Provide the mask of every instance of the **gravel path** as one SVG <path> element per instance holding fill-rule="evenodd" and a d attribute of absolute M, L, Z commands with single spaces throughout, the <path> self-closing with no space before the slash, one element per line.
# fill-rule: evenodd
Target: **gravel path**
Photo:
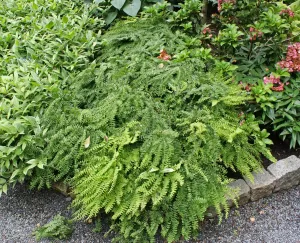
<path fill-rule="evenodd" d="M 231 210 L 229 218 L 223 221 L 221 225 L 218 225 L 218 220 L 209 220 L 202 226 L 202 230 L 197 240 L 187 242 L 244 242 L 296 243 L 300 243 L 300 185 L 287 191 L 278 193 L 254 203 L 250 203 L 238 209 Z M 59 213 L 65 216 L 70 216 L 68 209 L 70 202 L 67 198 L 53 191 L 29 191 L 23 186 L 16 186 L 16 188 L 10 191 L 8 195 L 0 197 L 0 243 L 36 243 L 35 239 L 31 234 L 38 224 L 44 224 L 51 220 L 53 216 Z M 62 242 L 90 243 L 103 242 L 108 243 L 112 240 L 103 237 L 103 235 L 91 232 L 94 226 L 83 223 L 77 223 L 71 239 Z M 40 241 L 45 243 L 51 241 Z"/>

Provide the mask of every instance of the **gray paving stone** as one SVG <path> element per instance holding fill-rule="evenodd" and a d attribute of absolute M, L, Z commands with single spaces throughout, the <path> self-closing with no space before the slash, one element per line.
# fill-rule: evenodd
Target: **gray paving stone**
<path fill-rule="evenodd" d="M 205 216 L 208 218 L 215 218 L 217 215 L 216 209 L 212 206 L 206 209 L 208 210 L 205 212 Z"/>
<path fill-rule="evenodd" d="M 239 179 L 230 183 L 228 186 L 234 189 L 238 189 L 238 195 L 237 193 L 238 199 L 237 197 L 238 205 L 241 205 L 239 206 L 246 204 L 250 199 L 250 188 L 244 180 L 240 179 Z M 228 200 L 229 207 L 232 207 L 234 204 L 232 200 Z"/>
<path fill-rule="evenodd" d="M 248 178 L 244 178 L 246 182 L 250 188 L 251 189 L 250 196 L 251 201 L 255 201 L 267 196 L 271 195 L 275 186 L 275 184 L 276 178 L 264 169 L 260 172 L 253 172 L 254 181 L 252 183 Z"/>
<path fill-rule="evenodd" d="M 68 185 L 62 182 L 57 182 L 53 184 L 52 187 L 55 190 L 61 193 L 66 196 L 69 196 L 69 189 Z"/>
<path fill-rule="evenodd" d="M 299 184 L 300 178 L 300 159 L 294 155 L 285 159 L 279 160 L 279 161 L 275 163 L 270 165 L 267 169 L 276 179 L 275 187 L 274 190 L 275 192 L 286 189 L 290 188 L 298 184 Z"/>

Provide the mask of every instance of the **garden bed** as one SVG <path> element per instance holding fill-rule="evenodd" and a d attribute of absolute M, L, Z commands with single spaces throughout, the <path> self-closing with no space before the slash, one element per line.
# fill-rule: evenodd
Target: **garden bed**
<path fill-rule="evenodd" d="M 3 3 L 0 12 L 0 78 L 0 193 L 6 193 L 17 183 L 27 181 L 33 189 L 49 188 L 60 183 L 67 196 L 71 192 L 65 185 L 70 185 L 74 196 L 72 206 L 74 219 L 91 221 L 103 213 L 109 216 L 116 242 L 153 242 L 159 233 L 167 242 L 190 238 L 198 234 L 198 225 L 204 218 L 208 208 L 214 208 L 219 215 L 228 213 L 228 200 L 234 200 L 239 193 L 229 187 L 232 178 L 245 178 L 234 183 L 241 183 L 246 190 L 245 201 L 255 200 L 293 184 L 287 174 L 291 175 L 298 182 L 298 158 L 282 159 L 290 152 L 299 155 L 299 149 L 289 150 L 275 135 L 289 142 L 289 146 L 294 148 L 300 145 L 300 53 L 300 1 L 223 1 L 193 0 L 186 0 L 181 3 L 134 0 L 131 5 L 126 1 L 97 1 L 93 2 L 46 0 L 29 1 L 21 0 L 8 0 Z M 62 227 L 61 236 L 50 224 L 51 232 L 41 226 L 40 231 L 54 237 L 66 237 L 70 226 Z M 69 223 L 60 217 L 56 217 L 53 225 Z M 264 175 L 259 174 L 263 155 Z"/>

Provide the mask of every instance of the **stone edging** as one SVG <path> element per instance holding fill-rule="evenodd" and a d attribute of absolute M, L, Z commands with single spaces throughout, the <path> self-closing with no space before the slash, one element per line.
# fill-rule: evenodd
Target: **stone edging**
<path fill-rule="evenodd" d="M 261 172 L 253 173 L 252 174 L 254 178 L 253 183 L 247 178 L 237 180 L 229 184 L 229 187 L 236 189 L 239 189 L 239 200 L 238 198 L 239 205 L 243 205 L 249 201 L 255 201 L 270 195 L 274 192 L 276 192 L 287 189 L 299 184 L 300 180 L 300 159 L 294 155 L 278 161 L 268 166 L 266 171 L 264 168 Z"/>
<path fill-rule="evenodd" d="M 252 174 L 254 179 L 255 180 L 251 181 L 247 178 L 242 179 L 238 179 L 232 182 L 227 186 L 238 191 L 236 200 L 237 200 L 239 206 L 243 205 L 251 201 L 255 201 L 268 196 L 275 192 L 283 190 L 288 189 L 296 185 L 300 184 L 300 159 L 293 155 L 286 158 L 278 161 L 268 166 L 266 171 L 264 168 L 261 172 L 253 172 Z M 66 184 L 57 182 L 53 186 L 54 189 L 69 197 L 74 197 L 70 189 Z M 215 217 L 217 212 L 212 208 L 208 208 L 206 215 L 208 217 Z M 234 206 L 233 200 L 228 200 L 228 206 L 230 207 Z"/>
<path fill-rule="evenodd" d="M 296 185 L 300 184 L 300 159 L 293 155 L 286 158 L 278 161 L 268 166 L 266 171 L 264 168 L 261 172 L 253 172 L 252 174 L 254 179 L 255 180 L 251 181 L 247 178 L 242 179 L 238 179 L 232 182 L 228 185 L 230 188 L 239 190 L 236 199 L 239 206 L 243 205 L 251 201 L 256 201 L 260 199 L 268 196 L 275 192 L 283 190 L 288 189 Z M 216 213 L 213 208 L 209 208 L 206 214 L 207 218 L 215 217 Z M 234 206 L 233 200 L 228 200 L 228 206 L 230 207 Z"/>

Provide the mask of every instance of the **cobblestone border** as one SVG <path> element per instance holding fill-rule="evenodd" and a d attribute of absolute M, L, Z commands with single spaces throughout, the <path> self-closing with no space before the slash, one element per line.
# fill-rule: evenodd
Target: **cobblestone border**
<path fill-rule="evenodd" d="M 239 206 L 243 205 L 251 201 L 255 201 L 268 196 L 275 192 L 288 189 L 296 185 L 300 184 L 300 159 L 294 155 L 278 161 L 268 166 L 266 171 L 264 168 L 261 172 L 252 172 L 253 180 L 249 180 L 248 178 L 238 179 L 230 183 L 228 186 L 233 189 L 237 190 L 237 201 Z M 53 186 L 54 189 L 69 197 L 74 197 L 68 186 L 63 183 L 55 183 Z M 206 213 L 207 217 L 215 217 L 216 213 L 213 208 L 209 208 Z M 235 206 L 232 200 L 228 199 L 228 203 L 229 207 Z"/>
<path fill-rule="evenodd" d="M 288 189 L 299 184 L 300 184 L 300 159 L 294 155 L 293 155 L 278 161 L 268 166 L 267 170 L 263 169 L 259 172 L 252 172 L 253 180 L 249 180 L 249 178 L 238 179 L 230 183 L 228 186 L 233 189 L 237 190 L 237 197 L 238 207 L 248 203 L 252 201 L 256 201 L 260 199 L 268 196 L 275 192 Z M 206 217 L 211 218 L 215 217 L 217 214 L 214 208 L 210 206 L 206 213 Z M 228 199 L 228 206 L 233 208 L 234 204 L 232 200 Z"/>
<path fill-rule="evenodd" d="M 268 166 L 266 171 L 264 168 L 261 172 L 252 173 L 255 180 L 251 181 L 247 178 L 237 180 L 229 184 L 230 187 L 239 189 L 239 200 L 238 198 L 239 205 L 243 205 L 249 201 L 255 201 L 270 195 L 274 192 L 277 192 L 283 190 L 288 189 L 300 183 L 300 159 L 293 155 L 286 158 L 278 161 Z"/>

